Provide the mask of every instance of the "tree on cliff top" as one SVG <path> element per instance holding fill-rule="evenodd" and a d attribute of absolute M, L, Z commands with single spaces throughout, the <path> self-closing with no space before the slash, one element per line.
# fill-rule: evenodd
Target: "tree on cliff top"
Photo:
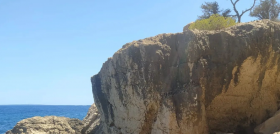
<path fill-rule="evenodd" d="M 220 8 L 217 2 L 216 1 L 214 2 L 205 2 L 205 4 L 202 4 L 201 7 L 203 14 L 204 15 L 199 16 L 200 21 L 201 20 L 203 19 L 207 19 L 211 16 L 215 14 L 219 14 L 225 17 L 229 17 L 230 15 L 228 14 L 232 11 L 230 9 L 222 10 L 220 10 Z"/>
<path fill-rule="evenodd" d="M 260 5 L 257 5 L 250 14 L 250 16 L 255 17 L 259 19 L 265 19 L 276 20 L 278 18 L 280 11 L 280 4 L 275 0 L 261 0 L 261 1 Z"/>
<path fill-rule="evenodd" d="M 241 12 L 243 13 L 239 13 L 236 7 L 236 4 L 241 0 L 236 0 L 234 3 L 233 0 L 230 0 L 233 6 L 233 8 L 236 14 L 237 15 L 235 15 L 238 19 L 239 24 L 241 22 L 241 18 L 244 14 L 245 13 L 253 9 L 254 5 L 255 7 L 256 0 L 254 0 L 254 2 L 252 6 L 250 8 L 243 11 Z"/>

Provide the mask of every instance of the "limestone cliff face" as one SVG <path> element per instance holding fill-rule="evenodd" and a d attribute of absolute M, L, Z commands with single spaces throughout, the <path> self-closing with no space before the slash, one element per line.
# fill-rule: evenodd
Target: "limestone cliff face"
<path fill-rule="evenodd" d="M 203 134 L 223 132 L 248 133 L 252 133 L 254 127 L 258 125 L 273 115 L 279 108 L 278 104 L 280 95 L 280 79 L 279 74 L 280 68 L 280 24 L 266 20 L 253 22 L 238 25 L 219 31 L 193 31 L 187 30 L 182 33 L 170 34 L 163 34 L 137 41 L 134 41 L 125 45 L 103 64 L 101 71 L 91 78 L 95 102 L 98 109 L 101 115 L 101 121 L 98 127 L 99 133 L 106 133 L 121 134 L 119 133 L 160 134 L 166 133 L 173 134 Z"/>

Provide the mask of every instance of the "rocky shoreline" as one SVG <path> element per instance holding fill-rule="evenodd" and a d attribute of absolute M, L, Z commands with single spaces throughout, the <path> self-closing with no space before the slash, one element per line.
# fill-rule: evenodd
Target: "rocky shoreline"
<path fill-rule="evenodd" d="M 94 132 L 95 127 L 99 125 L 100 116 L 94 103 L 89 109 L 87 114 L 85 118 L 82 121 L 78 119 L 73 119 L 64 117 L 50 116 L 41 117 L 39 116 L 34 117 L 25 119 L 17 123 L 13 129 L 6 132 L 6 134 L 93 134 Z"/>
<path fill-rule="evenodd" d="M 17 123 L 15 127 L 11 130 L 6 133 L 7 134 L 18 134 L 27 133 L 25 134 L 33 133 L 31 134 L 40 133 L 60 133 L 65 134 L 69 133 L 74 134 L 81 131 L 81 130 L 83 126 L 83 122 L 78 119 L 72 119 L 64 117 L 49 116 L 41 117 L 38 116 L 26 119 L 25 119 Z"/>
<path fill-rule="evenodd" d="M 131 42 L 126 44 L 103 64 L 102 68 L 98 74 L 94 75 L 91 79 L 95 103 L 90 109 L 83 121 L 60 117 L 34 117 L 20 121 L 13 129 L 6 134 L 35 133 L 49 133 L 102 134 L 126 134 L 130 133 L 137 134 L 274 134 L 280 132 L 280 112 L 276 112 L 280 109 L 280 76 L 280 23 L 267 20 L 247 22 L 218 31 L 189 30 L 185 27 L 183 33 L 167 34 L 161 34 L 153 37 Z"/>

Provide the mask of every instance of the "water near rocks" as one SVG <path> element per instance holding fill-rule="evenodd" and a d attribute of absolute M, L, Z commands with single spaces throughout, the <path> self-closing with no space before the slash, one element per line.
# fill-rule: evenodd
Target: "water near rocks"
<path fill-rule="evenodd" d="M 11 129 L 15 126 L 17 122 L 24 119 L 29 118 L 36 116 L 49 116 L 53 115 L 56 116 L 60 116 L 72 118 L 77 118 L 81 120 L 85 117 L 87 113 L 90 106 L 91 105 L 80 106 L 82 105 L 77 106 L 71 105 L 0 105 L 0 134 L 4 134 L 7 131 Z"/>

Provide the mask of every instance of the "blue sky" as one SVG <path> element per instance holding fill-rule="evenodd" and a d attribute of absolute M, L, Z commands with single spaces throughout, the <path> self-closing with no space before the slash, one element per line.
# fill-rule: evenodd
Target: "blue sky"
<path fill-rule="evenodd" d="M 103 63 L 126 43 L 135 40 L 141 39 L 163 33 L 171 33 L 182 32 L 183 27 L 187 24 L 196 20 L 198 15 L 201 15 L 200 5 L 206 0 L 120 0 L 116 1 L 110 0 L 0 0 L 0 104 L 41 104 L 64 105 L 89 105 L 94 103 L 91 88 L 90 77 L 98 73 Z M 239 10 L 243 9 L 251 5 L 253 0 L 241 0 L 238 6 Z M 217 0 L 221 8 L 231 8 L 230 0 Z M 241 21 L 244 22 L 250 21 L 254 19 L 245 14 Z"/>

